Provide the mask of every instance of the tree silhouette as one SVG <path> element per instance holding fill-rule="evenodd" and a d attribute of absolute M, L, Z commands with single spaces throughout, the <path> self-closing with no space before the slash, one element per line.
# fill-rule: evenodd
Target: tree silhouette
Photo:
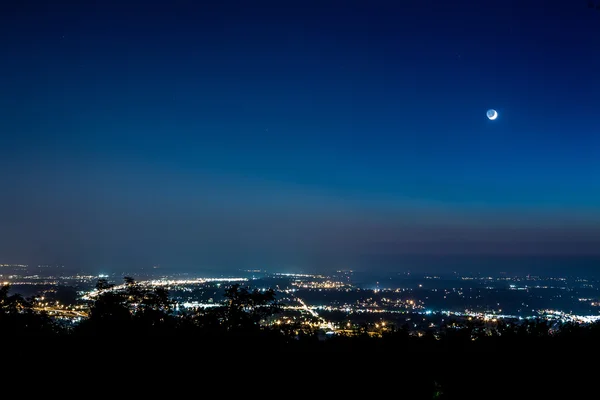
<path fill-rule="evenodd" d="M 109 283 L 108 280 L 107 280 L 103 278 L 99 278 L 95 286 L 96 290 L 101 291 L 110 289 L 114 287 L 114 285 Z"/>
<path fill-rule="evenodd" d="M 77 333 L 93 334 L 123 334 L 130 330 L 132 318 L 126 300 L 124 293 L 114 290 L 114 285 L 109 284 L 105 279 L 99 279 L 95 286 L 98 291 L 97 296 L 90 307 L 88 318 L 80 323 L 77 329 Z"/>
<path fill-rule="evenodd" d="M 118 288 L 104 279 L 99 279 L 96 284 L 97 296 L 90 308 L 88 319 L 82 322 L 78 328 L 78 333 L 87 334 L 107 334 L 116 335 L 139 334 L 164 334 L 167 324 L 171 329 L 175 324 L 172 318 L 172 303 L 169 299 L 169 292 L 163 288 L 148 289 L 137 282 L 133 278 L 126 276 L 124 280 L 124 288 Z"/>
<path fill-rule="evenodd" d="M 226 304 L 224 308 L 224 321 L 228 330 L 233 331 L 248 331 L 260 329 L 260 322 L 280 311 L 280 306 L 276 300 L 276 295 L 273 289 L 262 291 L 255 289 L 251 291 L 246 287 L 242 287 L 238 284 L 234 284 L 225 291 Z"/>
<path fill-rule="evenodd" d="M 58 325 L 54 324 L 45 312 L 39 312 L 34 310 L 34 299 L 25 299 L 19 294 L 9 295 L 10 285 L 4 285 L 0 287 L 0 335 L 53 335 L 59 333 Z"/>

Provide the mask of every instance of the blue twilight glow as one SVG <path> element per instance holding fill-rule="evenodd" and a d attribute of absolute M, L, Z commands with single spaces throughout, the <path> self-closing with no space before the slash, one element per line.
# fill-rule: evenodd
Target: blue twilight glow
<path fill-rule="evenodd" d="M 281 1 L 152 2 L 108 0 L 67 4 L 17 0 L 0 13 L 2 48 L 0 104 L 0 173 L 2 177 L 0 262 L 22 263 L 48 262 L 95 267 L 152 266 L 238 266 L 300 265 L 365 267 L 379 263 L 392 264 L 404 254 L 592 255 L 600 253 L 600 123 L 599 113 L 600 17 L 582 2 L 500 1 L 462 2 L 408 0 L 395 2 Z M 491 121 L 482 115 L 489 107 L 497 107 L 502 117 Z"/>

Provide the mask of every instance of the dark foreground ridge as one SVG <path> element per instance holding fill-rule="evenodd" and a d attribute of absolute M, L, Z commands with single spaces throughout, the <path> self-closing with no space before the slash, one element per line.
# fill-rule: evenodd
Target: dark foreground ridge
<path fill-rule="evenodd" d="M 344 369 L 353 365 L 351 374 L 358 378 L 344 390 L 357 394 L 368 383 L 398 394 L 398 398 L 416 399 L 481 398 L 541 398 L 542 394 L 556 391 L 568 387 L 571 392 L 579 385 L 588 383 L 581 374 L 574 379 L 564 374 L 556 377 L 556 381 L 548 382 L 558 372 L 555 365 L 547 370 L 540 370 L 535 361 L 548 354 L 559 356 L 584 354 L 597 349 L 600 342 L 600 323 L 588 324 L 566 323 L 559 328 L 549 326 L 546 321 L 530 321 L 520 324 L 501 323 L 493 333 L 482 330 L 475 324 L 454 329 L 449 328 L 440 333 L 428 332 L 421 336 L 412 336 L 406 327 L 392 327 L 379 338 L 366 333 L 351 335 L 337 334 L 325 338 L 317 332 L 300 326 L 281 326 L 264 323 L 282 311 L 273 290 L 250 290 L 237 284 L 225 289 L 223 304 L 211 308 L 177 311 L 166 290 L 159 288 L 147 289 L 130 278 L 125 278 L 125 290 L 115 290 L 105 279 L 97 282 L 97 296 L 90 301 L 88 316 L 73 326 L 64 326 L 37 308 L 35 299 L 25 299 L 17 294 L 9 295 L 9 286 L 0 287 L 0 339 L 7 343 L 14 339 L 24 339 L 48 343 L 47 338 L 70 349 L 76 344 L 103 343 L 106 348 L 126 343 L 132 348 L 143 344 L 145 349 L 162 348 L 168 343 L 173 354 L 179 354 L 184 347 L 189 358 L 211 363 L 224 358 L 224 354 L 235 354 L 236 360 L 228 369 L 240 368 L 240 355 L 258 354 L 279 359 L 315 357 L 312 366 L 298 366 L 308 373 L 335 374 L 334 368 Z M 336 367 L 330 362 L 352 358 L 354 363 Z M 361 380 L 368 376 L 378 376 L 378 383 Z M 537 382 L 534 397 L 529 396 L 532 382 Z"/>

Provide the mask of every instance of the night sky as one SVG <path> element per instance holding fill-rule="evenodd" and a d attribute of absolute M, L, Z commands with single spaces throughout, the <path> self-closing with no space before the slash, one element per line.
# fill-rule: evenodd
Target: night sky
<path fill-rule="evenodd" d="M 600 11 L 579 0 L 442 1 L 438 0 L 366 1 L 228 1 L 49 1 L 9 0 L 0 4 L 0 263 L 59 263 L 97 271 L 103 268 L 140 268 L 159 264 L 165 268 L 368 268 L 400 266 L 405 255 L 494 255 L 587 256 L 600 253 Z M 490 107 L 500 115 L 492 122 L 485 115 Z"/>

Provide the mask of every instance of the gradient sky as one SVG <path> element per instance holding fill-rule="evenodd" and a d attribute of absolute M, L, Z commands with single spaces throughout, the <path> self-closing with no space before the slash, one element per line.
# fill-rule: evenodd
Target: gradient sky
<path fill-rule="evenodd" d="M 0 262 L 71 264 L 85 268 L 134 268 L 159 264 L 165 268 L 288 267 L 370 268 L 385 259 L 392 265 L 405 254 L 546 255 L 600 255 L 600 11 L 579 0 L 442 1 L 438 0 L 366 1 L 207 1 L 177 0 L 158 2 L 105 0 L 58 2 L 15 0 L 0 4 Z M 485 117 L 487 108 L 497 108 L 500 117 L 492 122 Z"/>

